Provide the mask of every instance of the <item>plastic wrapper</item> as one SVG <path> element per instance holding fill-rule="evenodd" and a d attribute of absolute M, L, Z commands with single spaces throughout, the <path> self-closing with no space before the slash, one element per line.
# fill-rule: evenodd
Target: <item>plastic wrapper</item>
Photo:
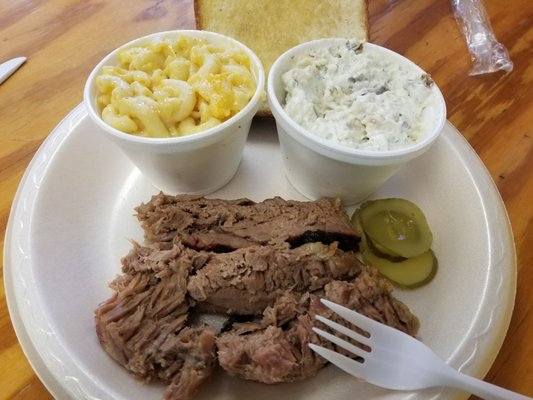
<path fill-rule="evenodd" d="M 493 31 L 487 14 L 481 0 L 451 0 L 452 5 L 455 17 L 464 34 L 468 49 L 472 57 L 473 67 L 470 72 L 470 75 L 477 75 L 494 72 L 501 70 L 508 72 L 512 70 L 513 64 L 504 45 L 498 42 Z"/>

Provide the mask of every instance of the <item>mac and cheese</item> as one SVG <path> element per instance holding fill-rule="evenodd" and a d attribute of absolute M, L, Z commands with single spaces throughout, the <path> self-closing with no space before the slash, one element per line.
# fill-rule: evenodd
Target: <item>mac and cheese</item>
<path fill-rule="evenodd" d="M 118 54 L 118 66 L 104 66 L 102 73 L 95 79 L 98 92 L 97 101 L 102 113 L 102 119 L 111 126 L 126 133 L 151 137 L 167 137 L 189 135 L 215 126 L 228 119 L 245 107 L 255 92 L 257 83 L 251 71 L 251 61 L 245 53 L 234 47 L 223 47 L 208 43 L 203 40 L 182 35 L 175 40 L 165 39 L 142 46 L 131 47 L 121 50 Z"/>

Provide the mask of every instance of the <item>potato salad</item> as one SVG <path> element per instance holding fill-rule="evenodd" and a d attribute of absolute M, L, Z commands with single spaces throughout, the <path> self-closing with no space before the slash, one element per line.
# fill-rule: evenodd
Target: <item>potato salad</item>
<path fill-rule="evenodd" d="M 290 117 L 309 131 L 325 139 L 357 149 L 381 151 L 393 150 L 411 145 L 417 141 L 432 117 L 431 106 L 433 99 L 431 87 L 433 83 L 429 77 L 365 50 L 364 42 L 348 41 L 344 44 L 307 52 L 296 60 L 294 67 L 286 72 L 282 78 L 286 92 L 286 96 L 284 108 Z"/>

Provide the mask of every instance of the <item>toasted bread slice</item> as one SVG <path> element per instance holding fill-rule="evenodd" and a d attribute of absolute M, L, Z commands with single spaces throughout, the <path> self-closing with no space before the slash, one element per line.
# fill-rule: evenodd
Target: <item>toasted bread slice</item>
<path fill-rule="evenodd" d="M 330 37 L 339 37 L 363 40 L 368 40 L 369 34 L 367 0 L 205 0 L 194 0 L 196 29 L 213 31 L 230 36 L 240 41 L 252 49 L 262 61 L 267 76 L 271 66 L 278 56 L 288 49 L 298 44 L 315 39 Z M 272 116 L 265 100 L 258 111 L 258 116 Z"/>

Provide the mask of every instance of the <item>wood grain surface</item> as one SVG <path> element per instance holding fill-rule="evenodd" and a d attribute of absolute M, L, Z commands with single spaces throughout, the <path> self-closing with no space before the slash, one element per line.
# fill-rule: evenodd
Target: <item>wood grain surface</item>
<path fill-rule="evenodd" d="M 442 90 L 448 106 L 448 118 L 467 139 L 482 159 L 501 194 L 512 225 L 517 253 L 518 274 L 515 307 L 505 341 L 492 367 L 486 377 L 487 381 L 533 397 L 533 178 L 533 3 L 529 0 L 485 0 L 484 4 L 497 37 L 507 48 L 514 63 L 513 72 L 506 74 L 501 72 L 473 77 L 469 76 L 471 62 L 462 33 L 455 21 L 449 0 L 369 0 L 371 41 L 388 47 L 407 56 L 429 72 Z M 20 180 L 31 159 L 45 138 L 67 113 L 81 102 L 84 82 L 93 66 L 109 51 L 129 40 L 152 32 L 178 28 L 194 28 L 194 16 L 191 1 L 167 0 L 1 0 L 0 5 L 0 62 L 19 56 L 29 57 L 27 63 L 0 87 L 0 215 L 1 249 L 3 254 L 4 235 L 11 205 Z M 33 371 L 25 357 L 12 327 L 2 283 L 0 287 L 0 399 L 52 399 L 50 395 Z"/>

